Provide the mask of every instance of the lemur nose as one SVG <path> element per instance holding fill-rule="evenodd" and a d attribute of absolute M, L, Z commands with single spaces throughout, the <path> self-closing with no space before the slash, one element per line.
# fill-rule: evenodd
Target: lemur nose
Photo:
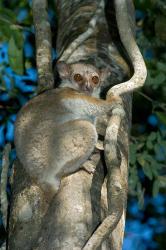
<path fill-rule="evenodd" d="M 88 90 L 90 90 L 90 86 L 89 85 L 85 85 L 85 89 Z"/>
<path fill-rule="evenodd" d="M 90 81 L 89 83 L 88 81 L 85 85 L 85 86 L 87 90 L 91 90 L 92 88 Z"/>
<path fill-rule="evenodd" d="M 85 90 L 87 91 L 91 91 L 92 89 L 91 85 L 90 84 L 86 84 L 84 87 Z"/>

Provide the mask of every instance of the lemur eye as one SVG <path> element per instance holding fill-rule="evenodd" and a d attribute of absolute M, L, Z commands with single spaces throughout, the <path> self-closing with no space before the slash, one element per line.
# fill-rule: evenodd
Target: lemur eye
<path fill-rule="evenodd" d="M 92 81 L 96 86 L 99 82 L 99 77 L 97 76 L 93 76 L 92 79 Z"/>
<path fill-rule="evenodd" d="M 83 77 L 79 74 L 75 74 L 74 76 L 74 80 L 77 82 L 81 82 L 83 79 Z"/>

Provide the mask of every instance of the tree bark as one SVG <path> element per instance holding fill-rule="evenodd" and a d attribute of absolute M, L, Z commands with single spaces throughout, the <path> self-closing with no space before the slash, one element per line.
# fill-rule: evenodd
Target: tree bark
<path fill-rule="evenodd" d="M 11 204 L 8 249 L 13 250 L 20 250 L 71 249 L 82 249 L 100 223 L 109 215 L 109 210 L 112 205 L 113 201 L 109 200 L 111 196 L 109 187 L 104 180 L 106 176 L 106 166 L 103 151 L 100 151 L 100 160 L 93 175 L 81 170 L 63 179 L 58 194 L 52 198 L 49 194 L 44 193 L 40 188 L 27 174 L 20 164 L 19 160 L 16 161 L 14 169 L 14 179 L 12 187 L 13 191 Z M 132 71 L 128 58 L 126 59 L 124 51 L 120 39 L 115 18 L 115 10 L 112 1 L 90 0 L 56 0 L 55 3 L 58 19 L 57 52 L 59 56 L 59 60 L 64 60 L 68 63 L 83 62 L 93 64 L 100 68 L 108 67 L 111 72 L 111 76 L 105 84 L 102 90 L 103 96 L 106 96 L 106 92 L 112 86 L 130 78 Z M 129 136 L 131 121 L 131 94 L 122 94 L 123 108 L 125 111 L 125 115 L 121 123 L 118 135 L 118 147 L 121 155 L 120 172 L 123 179 L 123 186 L 125 189 L 125 196 L 123 202 L 123 213 L 115 229 L 104 241 L 100 247 L 92 249 L 100 249 L 105 250 L 109 249 L 120 250 L 122 246 L 124 230 L 126 208 L 128 165 L 128 156 Z M 129 3 L 128 8 L 131 21 L 133 22 L 133 10 Z M 102 127 L 100 122 L 98 122 L 98 131 L 103 133 L 106 129 L 106 126 Z M 106 119 L 101 116 L 101 120 Z"/>
<path fill-rule="evenodd" d="M 47 9 L 48 9 L 47 2 L 46 0 L 33 0 L 32 2 L 33 18 L 35 27 L 36 39 L 36 59 L 38 71 L 38 93 L 42 92 L 48 89 L 50 89 L 54 87 L 54 81 L 52 71 L 52 49 L 51 34 L 50 25 L 48 20 L 48 16 Z"/>

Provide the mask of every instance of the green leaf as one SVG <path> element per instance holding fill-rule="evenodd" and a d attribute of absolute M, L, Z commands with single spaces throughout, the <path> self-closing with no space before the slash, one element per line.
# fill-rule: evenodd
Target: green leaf
<path fill-rule="evenodd" d="M 166 176 L 158 176 L 158 180 L 160 187 L 161 187 L 165 188 L 166 186 Z"/>
<path fill-rule="evenodd" d="M 147 148 L 151 150 L 152 148 L 153 150 L 154 144 L 151 142 L 153 141 L 147 140 L 146 145 Z"/>
<path fill-rule="evenodd" d="M 13 28 L 12 31 L 12 35 L 14 39 L 16 46 L 20 49 L 24 48 L 23 47 L 23 35 L 21 31 L 15 28 Z"/>
<path fill-rule="evenodd" d="M 149 136 L 148 135 L 148 140 L 153 141 L 157 138 L 157 136 L 155 132 L 151 132 Z"/>
<path fill-rule="evenodd" d="M 130 164 L 134 165 L 136 162 L 136 154 L 137 146 L 135 144 L 131 144 L 130 147 L 130 154 L 129 155 L 130 159 L 129 160 Z"/>
<path fill-rule="evenodd" d="M 145 144 L 146 143 L 141 143 L 141 142 L 137 144 L 137 151 L 143 148 Z"/>
<path fill-rule="evenodd" d="M 142 166 L 143 166 L 147 163 L 146 162 L 143 156 L 139 154 L 139 156 L 137 158 L 138 163 Z"/>
<path fill-rule="evenodd" d="M 146 145 L 149 150 L 150 148 L 150 150 L 154 148 L 154 141 L 156 140 L 157 136 L 158 135 L 154 132 L 150 133 L 150 134 L 147 139 Z"/>
<path fill-rule="evenodd" d="M 164 155 L 164 154 L 161 144 L 156 144 L 154 147 L 155 154 L 157 155 L 159 159 L 162 159 Z"/>
<path fill-rule="evenodd" d="M 159 174 L 158 172 L 157 165 L 158 164 L 150 166 L 152 167 L 152 172 L 154 177 L 157 178 Z"/>
<path fill-rule="evenodd" d="M 146 84 L 147 87 L 148 85 L 150 86 L 154 85 L 151 83 L 153 82 L 153 78 L 150 73 L 151 72 L 148 72 L 145 84 Z"/>
<path fill-rule="evenodd" d="M 159 181 L 156 179 L 153 184 L 153 188 L 152 191 L 153 197 L 157 196 L 157 195 L 159 192 L 160 184 L 159 186 Z"/>
<path fill-rule="evenodd" d="M 132 190 L 133 192 L 135 188 L 136 188 L 138 180 L 138 172 L 136 167 L 130 167 L 129 170 L 129 183 L 130 187 Z"/>
<path fill-rule="evenodd" d="M 137 190 L 138 204 L 140 209 L 142 209 L 144 205 L 144 195 L 145 189 L 143 189 L 141 184 L 139 181 L 137 184 Z"/>
<path fill-rule="evenodd" d="M 159 145 L 162 141 L 162 138 L 160 132 L 157 132 L 157 142 Z"/>
<path fill-rule="evenodd" d="M 12 24 L 16 23 L 16 16 L 14 12 L 9 9 L 5 8 L 0 8 L 0 20 L 1 20 L 8 23 L 14 23 Z"/>
<path fill-rule="evenodd" d="M 166 21 L 166 17 L 163 15 L 158 15 L 156 19 L 155 17 L 155 32 L 157 37 L 159 37 L 159 39 L 165 42 L 166 42 L 166 29 L 165 25 Z"/>
<path fill-rule="evenodd" d="M 137 159 L 141 160 L 140 161 L 140 164 L 142 160 L 142 165 L 144 161 L 144 163 L 149 162 L 150 162 L 154 159 L 153 158 L 148 152 L 149 151 L 144 150 L 143 153 L 141 153 L 137 154 Z"/>
<path fill-rule="evenodd" d="M 166 80 L 166 75 L 164 73 L 160 72 L 156 77 L 152 79 L 152 83 L 154 88 L 158 88 L 158 84 L 159 85 L 163 84 Z"/>
<path fill-rule="evenodd" d="M 163 112 L 155 112 L 155 113 L 159 119 L 161 123 L 162 123 L 166 125 L 166 114 Z"/>
<path fill-rule="evenodd" d="M 140 155 L 137 159 L 138 163 L 140 164 L 145 175 L 151 180 L 153 179 L 153 175 L 150 165 L 145 159 L 143 155 L 141 157 Z"/>
<path fill-rule="evenodd" d="M 157 69 L 162 72 L 166 73 L 166 68 L 165 63 L 159 62 L 157 62 Z"/>
<path fill-rule="evenodd" d="M 11 37 L 9 41 L 9 46 L 8 50 L 9 62 L 10 67 L 18 74 L 22 75 L 24 71 L 23 62 L 23 51 L 22 47 L 20 50 L 17 46 L 13 37 Z"/>
<path fill-rule="evenodd" d="M 143 171 L 146 176 L 151 180 L 153 179 L 153 173 L 149 164 L 145 164 L 147 165 L 142 166 Z"/>
<path fill-rule="evenodd" d="M 5 40 L 9 40 L 9 39 L 11 36 L 11 30 L 9 25 L 7 24 L 2 23 L 0 19 L 0 32 L 1 36 L 3 36 L 2 40 L 4 41 Z"/>

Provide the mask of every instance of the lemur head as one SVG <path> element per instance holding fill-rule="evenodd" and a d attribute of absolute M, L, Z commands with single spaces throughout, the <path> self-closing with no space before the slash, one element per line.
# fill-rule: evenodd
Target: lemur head
<path fill-rule="evenodd" d="M 99 97 L 101 86 L 104 81 L 109 75 L 110 73 L 108 69 L 98 69 L 94 66 L 90 64 L 78 63 L 68 64 L 60 60 L 57 64 L 57 68 L 61 79 L 62 81 L 59 87 L 69 87 L 75 89 L 88 95 L 93 95 L 91 96 Z"/>

